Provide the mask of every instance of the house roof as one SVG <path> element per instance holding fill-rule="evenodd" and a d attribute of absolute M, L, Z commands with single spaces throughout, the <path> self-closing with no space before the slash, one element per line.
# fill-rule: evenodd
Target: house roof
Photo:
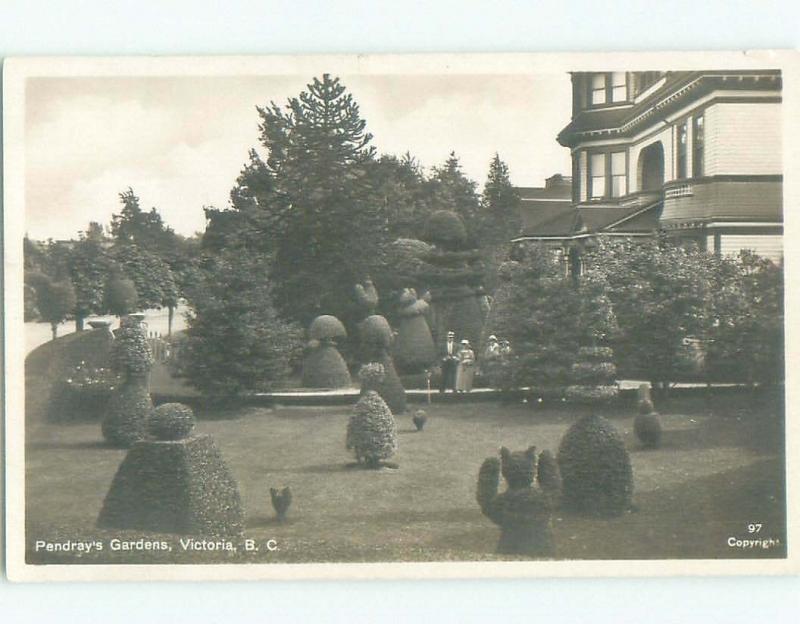
<path fill-rule="evenodd" d="M 644 206 L 623 207 L 615 206 L 572 206 L 553 209 L 549 218 L 530 224 L 523 228 L 523 232 L 520 238 L 542 238 L 569 239 L 579 236 L 597 234 L 639 234 L 653 232 L 658 226 L 658 217 L 662 204 L 661 199 Z"/>

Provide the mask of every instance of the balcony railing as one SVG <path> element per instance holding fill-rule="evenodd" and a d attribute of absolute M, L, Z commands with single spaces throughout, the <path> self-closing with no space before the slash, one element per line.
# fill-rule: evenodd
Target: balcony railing
<path fill-rule="evenodd" d="M 667 187 L 664 191 L 664 197 L 666 200 L 693 196 L 693 188 L 692 184 L 686 183 L 681 183 L 679 184 Z"/>

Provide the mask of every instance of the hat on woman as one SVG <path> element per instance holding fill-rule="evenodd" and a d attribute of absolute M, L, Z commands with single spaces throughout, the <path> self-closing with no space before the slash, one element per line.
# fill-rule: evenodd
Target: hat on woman
<path fill-rule="evenodd" d="M 461 342 L 462 345 L 469 345 L 469 340 L 465 339 L 464 338 Z"/>

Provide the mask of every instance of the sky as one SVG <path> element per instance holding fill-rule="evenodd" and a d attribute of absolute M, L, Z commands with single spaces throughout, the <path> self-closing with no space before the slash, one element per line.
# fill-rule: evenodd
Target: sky
<path fill-rule="evenodd" d="M 26 86 L 25 158 L 26 192 L 26 230 L 31 239 L 74 239 L 92 220 L 107 225 L 113 213 L 120 211 L 119 194 L 131 186 L 140 199 L 143 210 L 155 206 L 169 226 L 185 236 L 204 230 L 204 206 L 227 208 L 229 193 L 252 147 L 265 154 L 258 142 L 258 107 L 273 101 L 280 105 L 301 92 L 313 76 L 279 76 L 205 77 L 30 78 Z M 460 157 L 465 174 L 482 186 L 495 151 L 509 166 L 512 183 L 519 186 L 543 186 L 545 178 L 555 173 L 569 174 L 569 151 L 556 143 L 555 136 L 570 120 L 571 94 L 568 74 L 538 75 L 356 75 L 339 77 L 358 103 L 378 153 L 404 154 L 408 150 L 426 169 L 444 162 L 451 150 Z"/>

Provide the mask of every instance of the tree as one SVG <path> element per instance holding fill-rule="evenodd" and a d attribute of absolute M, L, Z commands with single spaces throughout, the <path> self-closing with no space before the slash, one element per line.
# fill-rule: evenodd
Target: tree
<path fill-rule="evenodd" d="M 205 394 L 216 397 L 237 395 L 243 392 L 269 390 L 289 375 L 291 364 L 302 358 L 302 329 L 297 325 L 283 320 L 274 308 L 267 279 L 268 257 L 229 251 L 207 258 L 201 277 L 189 293 L 191 308 L 185 340 L 179 345 L 178 373 Z"/>
<path fill-rule="evenodd" d="M 513 238 L 519 235 L 521 227 L 520 198 L 515 188 L 510 181 L 508 168 L 496 152 L 490 164 L 487 180 L 481 197 L 480 230 L 480 245 L 485 246 L 490 246 L 507 243 Z"/>
<path fill-rule="evenodd" d="M 88 228 L 70 251 L 67 261 L 70 278 L 75 289 L 76 297 L 75 317 L 76 331 L 82 331 L 85 318 L 92 314 L 100 314 L 103 310 L 104 289 L 110 267 L 110 261 L 104 246 L 105 239 L 101 226 L 95 222 L 91 222 Z"/>
<path fill-rule="evenodd" d="M 460 216 L 466 225 L 469 238 L 472 243 L 478 243 L 480 231 L 480 200 L 476 190 L 477 184 L 465 176 L 462 171 L 460 162 L 455 152 L 451 152 L 444 164 L 434 168 L 433 175 L 428 183 L 429 191 L 432 195 L 435 209 L 455 212 Z"/>
<path fill-rule="evenodd" d="M 138 294 L 134 282 L 130 279 L 119 276 L 113 276 L 109 280 L 104 289 L 104 307 L 110 312 L 120 317 L 131 313 L 135 311 L 138 303 Z"/>
<path fill-rule="evenodd" d="M 386 217 L 388 234 L 392 240 L 399 238 L 418 239 L 423 235 L 423 227 L 427 218 L 434 209 L 434 198 L 431 192 L 433 186 L 428 184 L 419 164 L 407 151 L 401 158 L 390 155 L 383 155 L 372 164 L 370 174 L 378 202 L 381 206 Z"/>
<path fill-rule="evenodd" d="M 117 243 L 132 243 L 143 249 L 156 252 L 166 252 L 172 247 L 175 237 L 174 231 L 165 225 L 159 213 L 154 206 L 149 212 L 145 212 L 141 209 L 138 197 L 130 186 L 127 191 L 119 194 L 120 200 L 123 205 L 121 212 L 113 215 L 110 230 L 112 236 Z"/>
<path fill-rule="evenodd" d="M 178 293 L 173 274 L 169 266 L 156 254 L 141 248 L 134 244 L 116 244 L 109 253 L 117 272 L 132 280 L 135 285 L 138 296 L 138 304 L 141 309 L 158 308 L 164 307 L 173 308 L 177 305 Z"/>
<path fill-rule="evenodd" d="M 42 280 L 37 290 L 37 305 L 42 319 L 51 324 L 52 337 L 54 341 L 57 337 L 58 325 L 65 320 L 73 312 L 76 302 L 75 293 L 71 283 L 67 281 L 56 282 L 49 280 Z"/>

